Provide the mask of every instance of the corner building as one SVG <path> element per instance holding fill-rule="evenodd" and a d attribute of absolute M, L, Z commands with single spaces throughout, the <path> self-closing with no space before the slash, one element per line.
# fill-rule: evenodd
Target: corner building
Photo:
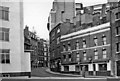
<path fill-rule="evenodd" d="M 30 53 L 28 52 L 24 52 L 24 38 L 23 21 L 23 4 L 22 0 L 0 0 L 0 72 L 1 76 L 5 77 L 18 76 L 23 76 L 27 75 L 26 76 L 30 74 L 31 70 L 30 59 Z"/>

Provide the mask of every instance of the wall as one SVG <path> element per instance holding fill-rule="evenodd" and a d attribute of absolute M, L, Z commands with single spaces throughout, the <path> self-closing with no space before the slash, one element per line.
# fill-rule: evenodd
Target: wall
<path fill-rule="evenodd" d="M 10 64 L 0 64 L 1 67 L 2 65 L 2 73 L 17 72 L 25 72 L 25 68 L 26 68 L 24 61 L 25 61 L 24 54 L 24 41 L 23 26 L 23 3 L 15 2 L 14 1 L 14 0 L 13 1 L 13 2 L 6 0 L 6 1 L 8 2 L 4 2 L 5 0 L 1 0 L 2 2 L 2 4 L 0 3 L 1 6 L 4 6 L 9 7 L 9 21 L 5 21 L 0 19 L 0 22 L 2 22 L 2 24 L 0 24 L 0 27 L 10 28 L 10 37 L 9 35 L 10 41 L 8 42 L 3 42 L 5 41 L 0 42 L 0 45 L 2 45 L 2 49 L 10 49 Z"/>

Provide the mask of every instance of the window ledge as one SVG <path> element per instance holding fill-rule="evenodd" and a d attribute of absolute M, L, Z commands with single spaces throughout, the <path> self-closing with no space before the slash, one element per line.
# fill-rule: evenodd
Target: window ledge
<path fill-rule="evenodd" d="M 116 19 L 114 20 L 116 21 L 120 20 L 120 18 Z"/>
<path fill-rule="evenodd" d="M 116 36 L 116 37 L 120 36 L 120 34 L 119 34 L 117 35 Z"/>
<path fill-rule="evenodd" d="M 116 54 L 120 54 L 120 50 L 119 52 L 116 52 Z"/>

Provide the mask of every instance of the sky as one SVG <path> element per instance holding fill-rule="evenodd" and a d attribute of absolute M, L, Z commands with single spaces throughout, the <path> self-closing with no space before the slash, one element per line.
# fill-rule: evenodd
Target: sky
<path fill-rule="evenodd" d="M 35 30 L 36 32 L 38 37 L 46 39 L 49 39 L 49 31 L 47 29 L 47 25 L 49 13 L 52 7 L 52 2 L 55 0 L 23 0 L 24 2 L 24 28 L 26 25 L 29 26 L 30 31 L 31 31 Z M 75 2 L 79 3 L 83 3 L 83 6 L 88 6 L 98 4 L 107 3 L 107 0 L 75 0 Z"/>

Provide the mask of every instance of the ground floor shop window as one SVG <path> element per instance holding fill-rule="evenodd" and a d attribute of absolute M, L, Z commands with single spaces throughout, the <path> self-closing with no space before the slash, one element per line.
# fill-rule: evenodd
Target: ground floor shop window
<path fill-rule="evenodd" d="M 80 66 L 78 64 L 76 67 L 76 72 L 79 72 L 80 70 Z"/>
<path fill-rule="evenodd" d="M 69 71 L 69 66 L 64 66 L 64 71 L 67 72 Z"/>
<path fill-rule="evenodd" d="M 99 64 L 99 71 L 107 71 L 107 64 Z"/>

